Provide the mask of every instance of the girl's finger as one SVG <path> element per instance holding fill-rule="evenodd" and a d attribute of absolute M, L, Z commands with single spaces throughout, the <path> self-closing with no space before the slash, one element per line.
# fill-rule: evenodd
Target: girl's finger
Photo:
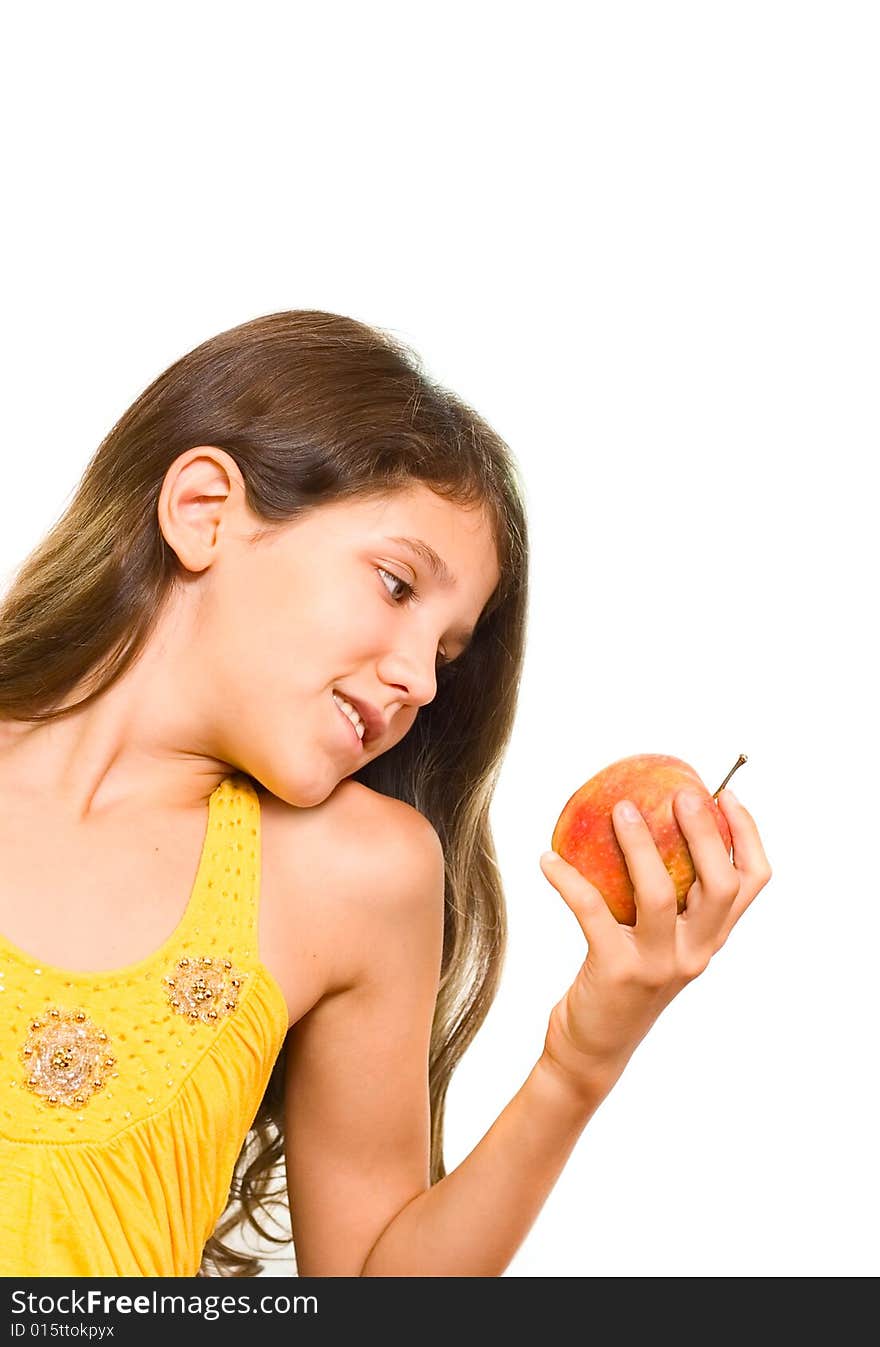
<path fill-rule="evenodd" d="M 717 797 L 730 829 L 733 846 L 733 863 L 742 877 L 740 892 L 735 902 L 731 915 L 731 926 L 736 922 L 757 894 L 768 882 L 773 874 L 753 817 L 729 789 L 724 789 Z"/>
<path fill-rule="evenodd" d="M 646 822 L 632 802 L 623 800 L 616 803 L 612 811 L 612 820 L 616 836 L 624 856 L 634 891 L 636 910 L 635 929 L 639 936 L 650 944 L 663 943 L 673 938 L 677 911 L 677 900 L 673 881 L 662 859 Z M 627 805 L 634 811 L 634 817 L 628 816 Z"/>
<path fill-rule="evenodd" d="M 599 890 L 593 885 L 573 866 L 556 853 L 548 850 L 540 858 L 541 867 L 545 876 L 560 894 L 577 919 L 585 937 L 592 950 L 600 941 L 616 938 L 619 934 L 618 924 Z"/>
<path fill-rule="evenodd" d="M 730 829 L 733 846 L 733 862 L 740 874 L 758 883 L 759 888 L 771 878 L 772 872 L 753 817 L 737 798 L 730 789 L 724 789 L 717 798 L 722 809 Z"/>
<path fill-rule="evenodd" d="M 674 814 L 687 846 L 697 876 L 687 895 L 687 907 L 682 919 L 692 943 L 714 944 L 727 923 L 744 879 L 732 863 L 717 823 L 717 817 L 705 798 L 696 792 L 685 790 L 676 793 L 673 802 Z"/>

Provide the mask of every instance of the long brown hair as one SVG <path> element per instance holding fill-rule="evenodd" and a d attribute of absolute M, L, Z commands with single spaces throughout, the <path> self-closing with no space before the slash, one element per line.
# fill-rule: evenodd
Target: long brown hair
<path fill-rule="evenodd" d="M 430 1046 L 431 1184 L 444 1178 L 443 1135 L 445 1099 L 453 1071 L 484 1021 L 496 994 L 508 938 L 505 902 L 488 813 L 515 718 L 525 643 L 528 553 L 523 484 L 510 448 L 473 408 L 425 373 L 419 354 L 389 332 L 332 312 L 291 310 L 262 316 L 214 336 L 177 360 L 148 386 L 106 436 L 88 465 L 68 508 L 18 569 L 0 607 L 0 719 L 40 722 L 73 712 L 107 690 L 140 654 L 180 564 L 158 528 L 157 504 L 166 471 L 181 453 L 199 443 L 220 446 L 236 460 L 245 482 L 247 504 L 271 532 L 319 505 L 378 495 L 419 482 L 461 506 L 482 506 L 492 526 L 502 575 L 465 654 L 438 672 L 437 692 L 399 743 L 355 774 L 355 780 L 418 809 L 436 829 L 444 848 L 446 894 L 443 957 Z M 246 1223 L 271 1243 L 286 1244 L 290 1236 L 271 1234 L 258 1218 L 284 1191 L 283 1093 L 286 1041 L 236 1163 L 226 1210 L 204 1248 L 199 1275 L 259 1276 L 260 1259 L 224 1243 L 223 1237 Z M 75 688 L 89 688 L 79 701 L 64 704 Z"/>

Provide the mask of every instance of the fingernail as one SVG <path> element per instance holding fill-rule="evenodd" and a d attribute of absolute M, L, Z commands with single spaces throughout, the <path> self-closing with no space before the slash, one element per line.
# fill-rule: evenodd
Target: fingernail
<path fill-rule="evenodd" d="M 730 800 L 736 804 L 740 803 L 738 798 L 733 791 L 728 786 L 724 791 L 725 796 Z"/>
<path fill-rule="evenodd" d="M 547 850 L 541 856 L 541 860 L 548 863 L 560 859 L 559 854 L 552 850 Z"/>
<path fill-rule="evenodd" d="M 681 798 L 681 806 L 686 813 L 696 813 L 702 808 L 702 800 L 696 793 L 689 791 L 685 791 Z"/>
<path fill-rule="evenodd" d="M 633 803 L 627 800 L 623 800 L 618 803 L 617 810 L 619 817 L 628 822 L 635 822 L 639 817 L 639 811 Z"/>

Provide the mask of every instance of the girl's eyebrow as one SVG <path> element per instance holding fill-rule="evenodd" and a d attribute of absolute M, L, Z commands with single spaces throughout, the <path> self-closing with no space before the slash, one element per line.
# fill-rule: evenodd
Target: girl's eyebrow
<path fill-rule="evenodd" d="M 394 536 L 388 540 L 408 547 L 425 562 L 440 585 L 445 588 L 451 588 L 457 583 L 456 579 L 437 552 L 424 540 L 417 538 Z"/>
<path fill-rule="evenodd" d="M 451 588 L 457 584 L 456 578 L 436 551 L 424 539 L 402 536 L 389 536 L 388 540 L 406 547 L 423 560 L 438 583 L 444 588 Z M 463 654 L 473 635 L 474 627 L 456 629 L 450 635 L 460 646 Z"/>

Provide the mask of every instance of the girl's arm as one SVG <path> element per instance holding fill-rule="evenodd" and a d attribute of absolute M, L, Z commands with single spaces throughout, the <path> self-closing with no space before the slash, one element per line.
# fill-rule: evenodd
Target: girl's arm
<path fill-rule="evenodd" d="M 665 1005 L 702 970 L 771 873 L 751 815 L 721 795 L 735 848 L 732 866 L 714 822 L 705 811 L 691 818 L 675 807 L 698 873 L 684 914 L 677 916 L 674 889 L 645 823 L 614 824 L 635 886 L 639 917 L 634 928 L 617 925 L 598 891 L 561 859 L 543 863 L 546 875 L 575 913 L 589 944 L 588 955 L 572 986 L 551 1013 L 543 1054 L 515 1096 L 466 1160 L 432 1188 L 425 1177 L 428 1113 L 418 1054 L 427 1051 L 432 1003 L 426 971 L 439 956 L 437 925 L 442 915 L 443 855 L 418 826 L 409 829 L 408 866 L 392 873 L 412 876 L 413 891 L 374 903 L 371 973 L 325 1013 L 324 1023 L 305 1035 L 305 1052 L 293 1056 L 289 1088 L 288 1175 L 299 1275 L 430 1276 L 498 1276 L 504 1271 L 531 1227 L 584 1127 Z M 297 1234 L 297 1203 L 303 1218 Z"/>
<path fill-rule="evenodd" d="M 732 866 L 709 811 L 687 814 L 676 799 L 676 816 L 689 845 L 698 877 L 689 894 L 687 912 L 677 917 L 675 891 L 643 819 L 628 824 L 615 816 L 615 829 L 636 890 L 638 913 L 636 927 L 619 926 L 598 891 L 561 858 L 543 862 L 544 872 L 572 908 L 589 943 L 589 953 L 572 987 L 552 1012 L 543 1054 L 518 1092 L 469 1156 L 439 1183 L 416 1197 L 387 1227 L 367 1258 L 362 1275 L 498 1276 L 504 1271 L 533 1223 L 591 1115 L 619 1077 L 633 1051 L 667 1003 L 702 970 L 772 873 L 753 820 L 744 808 L 722 792 L 721 799 L 735 848 Z"/>
<path fill-rule="evenodd" d="M 592 1101 L 573 1094 L 541 1057 L 516 1094 L 472 1152 L 442 1180 L 413 1199 L 383 1232 L 367 1259 L 361 1276 L 493 1277 L 502 1275 L 529 1231 L 584 1128 L 604 1094 L 598 1088 Z"/>

